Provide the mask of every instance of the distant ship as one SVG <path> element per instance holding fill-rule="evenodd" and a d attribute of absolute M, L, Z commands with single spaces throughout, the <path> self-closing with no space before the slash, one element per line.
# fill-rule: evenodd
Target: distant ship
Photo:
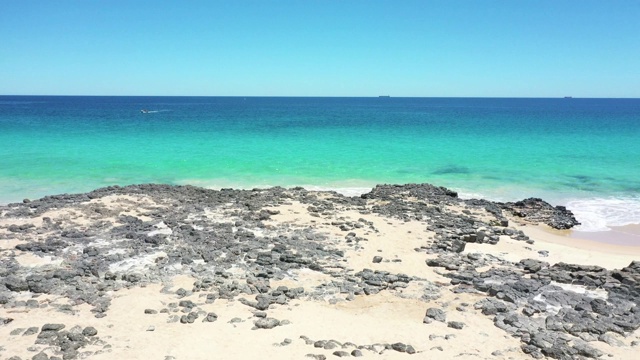
<path fill-rule="evenodd" d="M 380 95 L 379 98 L 388 98 L 391 96 L 387 95 Z"/>
<path fill-rule="evenodd" d="M 567 99 L 571 99 L 573 97 L 571 96 L 566 96 L 563 98 Z"/>

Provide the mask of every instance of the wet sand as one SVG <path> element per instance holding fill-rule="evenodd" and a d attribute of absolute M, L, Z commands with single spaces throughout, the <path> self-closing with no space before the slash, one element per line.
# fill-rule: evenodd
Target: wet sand
<path fill-rule="evenodd" d="M 633 225 L 629 225 L 617 227 L 612 227 L 610 231 L 595 232 L 573 231 L 569 234 L 570 237 L 578 239 L 585 239 L 614 245 L 631 246 L 640 246 L 640 225 L 635 224 Z"/>

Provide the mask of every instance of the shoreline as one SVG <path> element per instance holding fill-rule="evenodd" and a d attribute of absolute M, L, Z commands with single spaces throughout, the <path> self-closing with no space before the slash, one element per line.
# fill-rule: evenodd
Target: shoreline
<path fill-rule="evenodd" d="M 636 247 L 640 246 L 640 225 L 636 224 L 630 224 L 632 225 L 618 226 L 612 226 L 610 231 L 589 232 L 579 231 L 573 231 L 567 236 L 577 239 L 589 240 L 613 245 L 626 246 L 631 246 Z"/>
<path fill-rule="evenodd" d="M 334 183 L 327 185 L 304 185 L 298 186 L 288 185 L 284 186 L 274 185 L 247 186 L 235 187 L 230 182 L 223 185 L 212 185 L 208 182 L 198 181 L 181 181 L 175 184 L 165 184 L 169 186 L 194 186 L 216 191 L 227 189 L 241 190 L 245 191 L 256 189 L 267 190 L 276 187 L 280 187 L 288 189 L 293 188 L 303 188 L 309 191 L 326 192 L 335 192 L 348 197 L 358 197 L 369 192 L 376 186 L 374 182 L 353 179 L 338 184 Z M 565 232 L 556 232 L 558 234 L 571 239 L 590 241 L 606 244 L 624 246 L 640 246 L 640 219 L 639 222 L 622 226 L 608 226 L 609 230 L 587 231 L 573 229 Z M 461 193 L 460 198 L 466 200 L 472 200 L 508 202 L 504 200 L 496 200 L 490 197 L 489 198 L 483 197 L 479 194 L 467 193 Z M 31 199 L 20 196 L 20 200 L 16 200 L 11 202 L 0 203 L 0 207 L 22 202 L 22 199 Z M 71 195 L 82 194 L 85 192 L 72 192 Z M 60 194 L 48 194 L 43 196 L 57 196 Z M 124 187 L 119 185 L 106 186 L 106 187 L 117 186 Z M 553 203 L 554 206 L 559 205 L 565 205 Z M 123 186 L 137 186 L 135 185 L 125 185 Z M 521 199 L 515 199 L 510 201 L 516 201 Z M 542 200 L 548 201 L 544 197 Z M 603 198 L 604 201 L 609 198 Z M 582 219 L 577 218 L 579 222 Z"/>
<path fill-rule="evenodd" d="M 402 360 L 409 356 L 470 359 L 557 358 L 557 354 L 634 359 L 640 342 L 640 292 L 640 247 L 626 247 L 568 238 L 569 230 L 553 230 L 548 227 L 566 228 L 576 223 L 570 213 L 535 198 L 508 204 L 479 200 L 464 200 L 448 189 L 427 184 L 380 185 L 361 197 L 345 197 L 336 193 L 301 189 L 210 190 L 189 186 L 143 185 L 105 188 L 82 194 L 56 196 L 0 207 L 0 318 L 0 339 L 8 339 L 0 348 L 0 356 L 30 358 L 39 353 L 71 359 L 168 358 L 210 359 L 212 352 L 231 358 L 269 357 L 287 359 L 359 356 Z"/>
<path fill-rule="evenodd" d="M 636 245 L 623 244 L 619 244 L 581 237 L 582 232 L 577 232 L 570 230 L 557 230 L 545 225 L 519 226 L 517 228 L 521 230 L 537 242 L 533 246 L 542 249 L 553 250 L 548 261 L 552 263 L 565 262 L 567 258 L 571 258 L 576 261 L 582 264 L 597 265 L 610 269 L 615 269 L 622 268 L 635 259 L 640 259 L 640 246 Z"/>

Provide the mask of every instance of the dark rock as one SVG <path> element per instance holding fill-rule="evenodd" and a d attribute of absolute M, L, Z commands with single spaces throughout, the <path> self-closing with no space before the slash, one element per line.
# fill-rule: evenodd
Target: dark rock
<path fill-rule="evenodd" d="M 49 360 L 49 356 L 45 353 L 44 352 L 40 352 L 32 357 L 32 360 Z"/>
<path fill-rule="evenodd" d="M 78 355 L 79 354 L 77 350 L 73 349 L 69 349 L 63 353 L 63 360 L 68 360 L 75 359 Z"/>
<path fill-rule="evenodd" d="M 497 203 L 501 208 L 510 212 L 515 216 L 523 218 L 532 223 L 544 223 L 556 229 L 569 229 L 579 224 L 572 212 L 561 206 L 553 207 L 548 203 L 538 198 L 529 198 L 513 203 Z"/>
<path fill-rule="evenodd" d="M 626 344 L 618 339 L 611 333 L 604 333 L 606 334 L 601 334 L 598 338 L 598 340 L 604 342 L 613 347 L 622 347 L 626 346 Z"/>
<path fill-rule="evenodd" d="M 203 322 L 215 322 L 218 318 L 217 314 L 211 312 L 207 314 L 207 315 L 203 320 Z"/>
<path fill-rule="evenodd" d="M 126 274 L 123 276 L 123 280 L 132 283 L 137 283 L 141 281 L 142 279 L 142 275 L 137 273 L 128 273 L 130 274 Z"/>
<path fill-rule="evenodd" d="M 260 318 L 254 322 L 256 328 L 259 329 L 271 329 L 275 327 L 280 325 L 280 321 L 276 319 L 272 318 Z"/>
<path fill-rule="evenodd" d="M 83 329 L 82 334 L 85 336 L 89 336 L 89 337 L 97 335 L 98 331 L 93 327 L 89 326 Z"/>
<path fill-rule="evenodd" d="M 535 273 L 539 271 L 543 268 L 549 267 L 549 263 L 537 260 L 531 259 L 524 259 L 519 262 L 527 272 Z"/>
<path fill-rule="evenodd" d="M 104 279 L 107 280 L 112 280 L 112 281 L 116 280 L 117 277 L 116 274 L 113 273 L 109 271 L 108 271 L 104 273 Z"/>
<path fill-rule="evenodd" d="M 406 352 L 407 349 L 407 345 L 402 343 L 395 343 L 391 345 L 391 348 L 396 351 L 401 352 Z"/>
<path fill-rule="evenodd" d="M 323 347 L 325 350 L 329 350 L 334 349 L 340 346 L 335 342 L 333 341 L 326 341 Z"/>
<path fill-rule="evenodd" d="M 21 335 L 24 336 L 28 336 L 33 335 L 38 333 L 40 329 L 37 327 L 30 327 Z"/>
<path fill-rule="evenodd" d="M 590 358 L 598 358 L 604 355 L 601 351 L 592 347 L 586 343 L 584 342 L 575 342 L 573 346 L 573 347 L 577 352 L 578 355 L 581 355 Z"/>
<path fill-rule="evenodd" d="M 29 287 L 26 280 L 20 278 L 16 276 L 8 276 L 2 281 L 4 282 L 4 286 L 11 291 L 18 292 L 24 291 L 28 291 Z"/>
<path fill-rule="evenodd" d="M 348 352 L 344 351 L 337 351 L 333 352 L 333 355 L 339 357 L 348 357 L 351 355 Z"/>
<path fill-rule="evenodd" d="M 462 240 L 458 239 L 454 239 L 451 243 L 451 251 L 456 253 L 460 253 L 463 252 L 466 246 L 466 242 Z"/>
<path fill-rule="evenodd" d="M 197 318 L 198 318 L 198 314 L 195 312 L 190 312 L 189 314 L 181 316 L 180 318 L 180 322 L 183 324 L 190 324 L 194 323 Z"/>
<path fill-rule="evenodd" d="M 416 352 L 416 351 L 412 345 L 407 345 L 405 350 L 407 354 L 415 354 Z"/>
<path fill-rule="evenodd" d="M 484 315 L 494 315 L 498 313 L 503 313 L 515 309 L 515 306 L 504 302 L 494 298 L 486 298 L 481 300 L 474 304 L 474 308 L 481 309 Z"/>
<path fill-rule="evenodd" d="M 355 274 L 348 272 L 343 258 L 367 242 L 356 233 L 376 230 L 371 222 L 333 219 L 333 225 L 349 232 L 344 240 L 352 249 L 337 249 L 331 239 L 313 227 L 305 229 L 265 222 L 276 214 L 275 206 L 292 201 L 300 202 L 322 221 L 342 208 L 409 221 L 422 220 L 435 235 L 426 245 L 415 250 L 432 254 L 427 265 L 443 268 L 442 273 L 451 280 L 450 290 L 455 293 L 474 293 L 488 298 L 474 304 L 509 336 L 521 338 L 523 351 L 534 357 L 578 358 L 597 354 L 577 340 L 607 342 L 617 346 L 615 339 L 630 335 L 640 327 L 640 289 L 640 262 L 633 262 L 625 268 L 612 271 L 599 267 L 560 263 L 553 265 L 534 259 L 526 259 L 514 265 L 502 259 L 479 253 L 464 253 L 466 243 L 496 244 L 504 234 L 515 240 L 532 242 L 522 231 L 509 227 L 508 218 L 517 217 L 517 223 L 551 223 L 560 228 L 570 226 L 575 220 L 565 208 L 551 206 L 538 198 L 503 204 L 482 200 L 461 200 L 450 190 L 426 184 L 381 185 L 361 197 L 347 197 L 334 193 L 319 197 L 302 189 L 208 190 L 190 186 L 146 185 L 100 188 L 87 194 L 56 195 L 22 204 L 0 206 L 3 219 L 40 217 L 52 209 L 70 209 L 92 220 L 92 225 L 81 228 L 56 219 L 43 219 L 42 227 L 14 225 L 4 235 L 25 240 L 15 248 L 40 256 L 44 254 L 64 258 L 65 269 L 24 268 L 10 256 L 0 259 L 0 302 L 5 308 L 47 306 L 47 302 L 14 300 L 15 291 L 28 291 L 67 297 L 71 304 L 89 304 L 97 317 L 105 316 L 112 292 L 146 282 L 158 282 L 166 276 L 188 273 L 198 277 L 191 290 L 180 289 L 174 293 L 181 299 L 200 291 L 208 304 L 218 299 L 238 300 L 261 311 L 306 295 L 313 297 L 332 295 L 353 299 L 357 296 L 401 289 L 414 278 L 370 270 Z M 332 282 L 306 292 L 282 287 L 270 288 L 269 280 L 280 280 L 289 270 L 307 268 L 333 277 Z M 88 200 L 121 194 L 145 197 L 164 206 L 156 209 L 139 203 L 139 212 L 154 220 L 147 222 L 135 216 L 121 215 L 128 205 L 113 209 L 93 204 Z M 38 336 L 37 344 L 60 348 L 60 357 L 82 356 L 76 347 L 85 340 L 58 329 L 42 331 Z M 161 244 L 166 255 L 134 274 L 109 272 L 112 265 L 157 252 Z M 186 301 L 162 310 L 172 322 L 182 320 L 176 313 L 183 311 L 185 323 L 208 314 Z M 553 282 L 566 283 L 606 292 L 605 301 L 554 286 Z M 439 297 L 439 285 L 425 283 L 424 300 Z M 171 229 L 172 235 L 147 236 L 161 222 Z M 209 210 L 224 211 L 226 220 L 208 218 L 204 213 Z M 96 215 L 116 216 L 116 227 L 96 219 Z M 446 211 L 448 205 L 461 205 L 466 208 L 461 215 Z M 491 220 L 474 217 L 475 210 L 486 210 Z M 92 243 L 94 237 L 110 242 L 109 249 Z M 55 305 L 53 309 L 73 314 L 74 307 Z M 339 346 L 337 342 L 326 342 L 321 346 Z M 247 272 L 237 277 L 235 270 Z M 78 254 L 67 249 L 82 249 Z M 254 295 L 255 301 L 243 300 Z"/>
<path fill-rule="evenodd" d="M 462 329 L 465 325 L 464 323 L 456 321 L 449 321 L 447 324 L 448 327 L 455 329 Z"/>
<path fill-rule="evenodd" d="M 48 324 L 44 324 L 41 329 L 42 332 L 49 331 L 58 331 L 64 328 L 65 326 L 64 324 L 60 324 L 46 323 Z"/>
<path fill-rule="evenodd" d="M 181 300 L 178 304 L 178 306 L 188 308 L 190 309 L 196 307 L 196 304 L 194 303 L 190 300 Z"/>
<path fill-rule="evenodd" d="M 426 312 L 426 316 L 437 321 L 444 322 L 446 321 L 446 315 L 444 311 L 440 309 L 436 308 L 428 308 Z"/>
<path fill-rule="evenodd" d="M 601 299 L 593 299 L 590 303 L 593 312 L 603 315 L 607 316 L 612 313 L 612 307 L 607 304 L 607 302 Z"/>
<path fill-rule="evenodd" d="M 67 334 L 67 338 L 71 341 L 77 343 L 82 343 L 86 342 L 85 336 L 81 333 L 70 332 L 68 333 Z"/>
<path fill-rule="evenodd" d="M 312 359 L 319 360 L 326 360 L 326 356 L 321 354 L 306 354 L 305 357 L 314 358 Z"/>

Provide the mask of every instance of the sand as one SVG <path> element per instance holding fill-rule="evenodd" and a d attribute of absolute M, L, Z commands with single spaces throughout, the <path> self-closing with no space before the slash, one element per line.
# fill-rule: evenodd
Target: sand
<path fill-rule="evenodd" d="M 623 246 L 636 247 L 640 246 L 640 225 L 633 224 L 631 225 L 613 227 L 608 231 L 589 232 L 577 231 L 571 231 L 569 235 L 571 237 L 580 240 L 592 240 L 597 242 Z"/>
<path fill-rule="evenodd" d="M 511 359 L 530 358 L 520 351 L 521 342 L 493 325 L 491 318 L 482 314 L 471 305 L 480 299 L 477 294 L 455 294 L 443 286 L 440 299 L 426 300 L 419 297 L 419 282 L 396 293 L 383 291 L 373 296 L 359 296 L 351 301 L 330 302 L 325 300 L 295 299 L 284 305 L 270 305 L 267 316 L 290 322 L 272 329 L 254 329 L 255 310 L 236 301 L 218 299 L 208 305 L 198 292 L 181 299 L 174 292 L 180 288 L 190 289 L 196 279 L 187 274 L 167 280 L 164 284 L 153 284 L 112 292 L 113 301 L 105 318 L 95 318 L 88 305 L 75 306 L 72 314 L 61 313 L 50 306 L 32 309 L 9 310 L 0 308 L 0 317 L 10 317 L 15 320 L 8 326 L 0 326 L 0 360 L 16 355 L 28 360 L 40 351 L 53 355 L 52 349 L 36 345 L 33 351 L 25 350 L 33 346 L 34 336 L 11 335 L 12 330 L 50 323 L 64 323 L 67 328 L 93 326 L 98 330 L 99 342 L 80 350 L 80 356 L 95 359 L 300 359 L 310 354 L 334 358 L 333 352 L 340 349 L 315 348 L 309 341 L 335 340 L 343 344 L 372 345 L 376 351 L 362 350 L 364 358 L 387 359 Z M 264 223 L 268 225 L 285 224 L 294 227 L 310 227 L 328 234 L 332 242 L 346 250 L 344 266 L 355 270 L 367 268 L 418 277 L 436 284 L 448 284 L 449 279 L 442 276 L 438 270 L 425 265 L 425 260 L 436 257 L 416 250 L 430 241 L 435 235 L 426 229 L 426 223 L 385 218 L 374 214 L 364 215 L 351 210 L 342 211 L 335 217 L 347 220 L 363 219 L 375 225 L 376 233 L 366 227 L 354 230 L 358 236 L 366 236 L 368 240 L 361 251 L 355 252 L 340 242 L 345 235 L 327 220 L 310 215 L 303 205 L 296 201 L 272 208 L 281 212 Z M 566 231 L 555 231 L 544 226 L 516 225 L 516 229 L 524 231 L 536 243 L 530 244 L 504 236 L 496 246 L 469 243 L 464 251 L 489 254 L 514 262 L 527 258 L 541 259 L 552 264 L 560 262 L 596 265 L 611 269 L 627 266 L 631 261 L 640 259 L 640 247 L 579 238 L 577 234 Z M 169 305 L 181 300 L 192 300 L 204 311 L 217 313 L 218 320 L 211 323 L 201 322 L 202 316 L 193 325 L 170 321 L 172 316 L 184 314 Z M 272 282 L 271 287 L 281 286 L 311 288 L 331 280 L 330 276 L 305 269 L 290 272 L 285 279 Z M 589 343 L 614 359 L 637 359 L 639 348 L 630 346 L 631 341 L 640 339 L 638 331 L 620 340 L 625 346 L 614 347 L 602 342 Z M 446 310 L 448 321 L 461 321 L 467 325 L 461 330 L 452 329 L 442 322 L 422 323 L 425 312 L 430 306 Z M 384 348 L 381 344 L 395 342 L 411 344 L 418 353 L 412 355 Z M 56 261 L 19 253 L 18 262 L 38 266 Z M 40 295 L 34 298 L 42 305 L 62 304 L 68 301 L 62 296 Z M 124 198 L 102 199 L 101 205 L 109 206 L 114 203 L 145 200 Z M 75 218 L 72 212 L 46 214 L 51 217 L 64 216 L 82 224 L 84 220 Z M 3 241 L 1 251 L 13 251 L 13 243 Z M 387 261 L 372 263 L 373 256 L 381 256 Z M 611 236 L 616 236 L 627 229 L 614 230 Z M 146 309 L 157 310 L 157 314 L 145 314 Z M 350 352 L 357 347 L 348 345 L 345 350 Z M 538 251 L 548 251 L 548 256 L 542 256 Z M 30 294 L 24 293 L 25 300 L 32 298 Z M 461 208 L 451 208 L 447 211 L 461 211 Z"/>

